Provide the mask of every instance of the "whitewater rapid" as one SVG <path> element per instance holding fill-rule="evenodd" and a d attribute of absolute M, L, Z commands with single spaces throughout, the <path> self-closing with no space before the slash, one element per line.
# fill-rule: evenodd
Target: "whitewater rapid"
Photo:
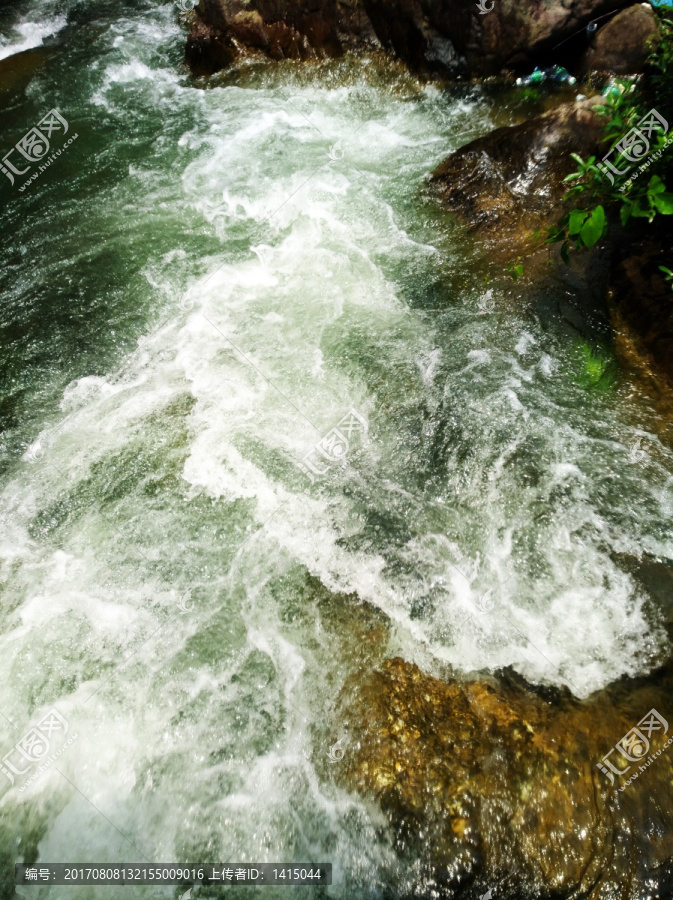
<path fill-rule="evenodd" d="M 664 631 L 646 596 L 619 558 L 671 557 L 671 454 L 650 426 L 650 410 L 625 381 L 598 393 L 583 381 L 584 349 L 565 330 L 543 325 L 535 309 L 518 304 L 505 278 L 484 286 L 485 260 L 427 194 L 426 177 L 451 149 L 493 126 L 489 97 L 472 87 L 453 92 L 380 71 L 380 60 L 344 61 L 304 70 L 256 67 L 208 84 L 193 82 L 180 66 L 184 34 L 173 5 L 145 3 L 114 17 L 106 7 L 81 26 L 70 80 L 57 89 L 47 73 L 31 89 L 31 104 L 60 108 L 81 134 L 69 181 L 55 167 L 7 212 L 15 223 L 6 251 L 35 247 L 9 297 L 18 321 L 43 287 L 68 284 L 43 313 L 78 324 L 76 351 L 55 351 L 30 384 L 0 493 L 2 575 L 5 599 L 0 648 L 2 739 L 7 748 L 48 709 L 55 706 L 78 734 L 59 767 L 25 788 L 11 787 L 1 801 L 11 840 L 22 833 L 25 808 L 41 822 L 40 859 L 120 860 L 141 851 L 155 859 L 224 857 L 233 844 L 247 860 L 330 856 L 339 880 L 335 895 L 350 896 L 365 871 L 383 883 L 394 854 L 379 836 L 379 815 L 360 800 L 318 780 L 308 754 L 317 721 L 333 741 L 328 714 L 336 702 L 316 675 L 331 646 L 314 611 L 290 615 L 281 596 L 304 597 L 311 576 L 346 603 L 369 602 L 390 619 L 393 649 L 431 671 L 447 663 L 459 674 L 511 666 L 532 681 L 564 685 L 583 697 L 620 676 L 648 671 L 663 651 Z M 320 476 L 303 463 L 314 448 L 355 410 L 347 451 Z M 72 379 L 68 368 L 91 351 L 91 362 Z M 337 661 L 342 680 L 352 673 L 346 658 Z M 59 331 L 41 337 L 47 352 Z"/>

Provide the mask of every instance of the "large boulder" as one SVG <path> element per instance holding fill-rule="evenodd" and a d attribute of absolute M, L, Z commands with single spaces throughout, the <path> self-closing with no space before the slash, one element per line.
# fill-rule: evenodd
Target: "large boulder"
<path fill-rule="evenodd" d="M 568 188 L 563 180 L 577 167 L 570 154 L 574 152 L 584 156 L 598 153 L 601 143 L 601 120 L 593 108 L 603 100 L 595 97 L 583 101 L 565 104 L 516 126 L 500 128 L 464 146 L 449 156 L 434 172 L 432 181 L 441 199 L 473 233 L 496 250 L 501 247 L 510 257 L 524 251 L 533 232 L 552 224 L 560 218 L 560 203 Z"/>
<path fill-rule="evenodd" d="M 649 3 L 639 3 L 621 12 L 598 30 L 592 45 L 586 53 L 579 70 L 582 74 L 594 70 L 621 75 L 642 73 L 650 50 L 650 44 L 659 36 L 659 29 L 653 8 Z"/>
<path fill-rule="evenodd" d="M 339 56 L 349 47 L 378 44 L 370 23 L 360 0 L 227 0 L 201 0 L 192 17 L 192 24 L 186 50 L 186 60 L 194 71 L 210 73 L 226 67 L 241 57 L 259 55 L 278 60 L 286 58 L 298 60 Z"/>
<path fill-rule="evenodd" d="M 650 371 L 673 387 L 673 292 L 659 266 L 672 268 L 670 216 L 659 216 L 653 223 L 633 218 L 626 229 L 611 227 L 605 240 L 590 252 L 572 252 L 570 266 L 548 267 L 549 247 L 533 236 L 558 222 L 569 207 L 563 200 L 569 185 L 563 181 L 577 167 L 570 153 L 578 153 L 584 158 L 603 155 L 602 121 L 594 109 L 603 99 L 596 97 L 580 102 L 566 104 L 522 124 L 498 129 L 460 148 L 436 168 L 432 180 L 442 202 L 464 223 L 493 261 L 502 266 L 521 257 L 530 286 L 550 303 L 557 296 L 586 297 L 589 308 L 609 311 L 621 359 L 644 374 Z M 581 323 L 573 317 L 573 326 L 581 331 Z"/>
<path fill-rule="evenodd" d="M 549 65 L 567 58 L 555 55 L 567 49 L 566 43 L 582 32 L 593 20 L 629 5 L 630 0 L 534 0 L 525 3 L 515 0 L 486 0 L 485 7 L 492 6 L 492 11 L 483 15 L 478 13 L 475 3 L 456 0 L 451 4 L 440 0 L 428 0 L 428 4 L 434 7 L 438 16 L 436 21 L 446 28 L 459 53 L 465 53 L 471 73 L 479 75 L 493 75 L 505 67 L 529 68 L 534 64 Z"/>
<path fill-rule="evenodd" d="M 399 857 L 408 874 L 390 894 L 399 897 L 478 898 L 490 890 L 497 900 L 546 900 L 566 898 L 670 897 L 673 886 L 673 832 L 670 819 L 670 787 L 673 782 L 673 747 L 665 747 L 673 732 L 673 671 L 670 665 L 644 679 L 624 679 L 585 701 L 576 700 L 569 691 L 531 686 L 510 672 L 468 680 L 437 680 L 397 657 L 345 691 L 341 715 L 350 736 L 349 751 L 336 775 L 344 785 L 377 802 L 387 818 Z M 599 767 L 610 750 L 627 734 L 638 740 L 625 743 L 637 761 L 629 762 L 616 750 L 607 759 L 624 775 L 612 774 L 612 783 Z M 654 708 L 665 723 L 654 717 L 647 742 L 640 744 L 634 726 L 647 738 L 647 716 Z"/>
<path fill-rule="evenodd" d="M 303 58 L 338 55 L 347 47 L 377 43 L 396 53 L 416 70 L 460 74 L 491 75 L 507 65 L 527 65 L 552 58 L 554 50 L 599 16 L 629 5 L 627 0 L 531 0 L 523 5 L 519 0 L 482 0 L 483 14 L 475 0 L 284 0 L 200 0 L 187 46 L 187 60 L 196 71 L 214 71 L 249 53 L 278 58 Z"/>

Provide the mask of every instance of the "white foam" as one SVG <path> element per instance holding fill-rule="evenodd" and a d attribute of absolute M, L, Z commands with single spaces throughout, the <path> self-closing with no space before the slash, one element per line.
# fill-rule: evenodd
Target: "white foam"
<path fill-rule="evenodd" d="M 307 820 L 315 847 L 334 847 L 335 875 L 370 877 L 393 855 L 380 840 L 381 814 L 316 774 L 310 754 L 324 754 L 342 734 L 331 734 L 323 747 L 305 719 L 335 698 L 314 676 L 331 635 L 310 602 L 289 618 L 274 590 L 301 591 L 304 568 L 330 590 L 378 605 L 392 620 L 395 651 L 429 669 L 441 660 L 463 673 L 510 665 L 533 681 L 569 685 L 582 697 L 621 675 L 647 671 L 662 640 L 634 580 L 616 567 L 615 554 L 671 556 L 671 455 L 652 436 L 631 407 L 624 416 L 616 398 L 592 415 L 585 395 L 574 392 L 568 357 L 540 327 L 509 309 L 475 316 L 481 289 L 446 299 L 446 309 L 415 312 L 412 292 L 454 265 L 448 236 L 428 226 L 416 192 L 455 135 L 486 115 L 478 104 L 451 104 L 431 85 L 409 100 L 359 85 L 351 91 L 320 86 L 194 89 L 169 68 L 152 68 L 158 35 L 121 22 L 111 28 L 112 51 L 95 74 L 93 101 L 132 121 L 163 104 L 171 135 L 181 134 L 170 173 L 138 162 L 119 190 L 122 221 L 157 209 L 194 229 L 189 242 L 149 256 L 141 274 L 163 306 L 162 326 L 141 341 L 117 372 L 82 377 L 65 388 L 59 414 L 31 439 L 38 445 L 0 490 L 0 562 L 10 613 L 0 644 L 1 711 L 27 727 L 35 720 L 27 698 L 41 697 L 44 685 L 81 735 L 64 758 L 62 769 L 111 821 L 153 858 L 178 858 L 186 847 L 228 852 L 240 836 L 248 859 L 281 859 Z M 77 794 L 63 806 L 44 802 L 62 788 L 47 774 L 27 792 L 49 812 L 40 858 L 71 859 L 74 834 L 80 859 L 128 859 L 128 844 Z M 296 464 L 352 407 L 369 422 L 344 465 L 313 486 Z M 627 463 L 635 435 L 648 442 L 647 469 Z M 342 678 L 357 676 L 346 658 L 337 660 Z M 341 139 L 344 157 L 333 161 L 328 152 Z M 314 125 L 287 104 L 290 96 Z"/>
<path fill-rule="evenodd" d="M 179 247 L 147 263 L 142 274 L 166 302 L 164 325 L 138 347 L 116 374 L 83 377 L 64 390 L 61 422 L 48 423 L 40 436 L 43 458 L 30 462 L 0 493 L 3 565 L 19 572 L 9 581 L 17 611 L 0 647 L 0 683 L 12 684 L 17 646 L 29 646 L 52 669 L 59 651 L 42 638 L 43 622 L 78 649 L 78 689 L 66 698 L 87 726 L 68 763 L 84 773 L 80 787 L 124 828 L 124 814 L 167 859 L 185 842 L 255 820 L 262 799 L 283 802 L 283 767 L 304 773 L 317 814 L 339 823 L 352 802 L 320 785 L 300 748 L 308 741 L 301 700 L 311 703 L 306 647 L 281 633 L 267 584 L 287 568 L 303 567 L 331 590 L 369 601 L 387 612 L 408 660 L 447 662 L 462 672 L 512 665 L 533 681 L 569 684 L 582 696 L 623 674 L 647 669 L 659 638 L 644 613 L 644 598 L 610 553 L 672 552 L 670 537 L 654 528 L 620 526 L 621 509 L 604 507 L 594 485 L 617 461 L 623 435 L 607 414 L 600 437 L 593 421 L 560 410 L 560 355 L 542 332 L 495 312 L 475 317 L 477 294 L 457 309 L 448 332 L 412 310 L 396 272 L 428 279 L 441 260 L 427 233 L 397 198 L 409 177 L 415 186 L 446 149 L 439 125 L 446 102 L 427 88 L 419 105 L 372 93 L 364 124 L 346 90 L 308 87 L 300 93 L 313 126 L 286 104 L 288 92 L 279 88 L 193 90 L 121 41 L 115 61 L 102 68 L 93 100 L 124 116 L 126 102 L 189 106 L 190 114 L 169 188 L 160 192 L 166 172 L 138 171 L 124 211 L 164 202 L 182 223 L 187 205 L 209 241 L 207 256 Z M 189 639 L 208 630 L 211 614 L 227 614 L 246 657 L 263 656 L 275 673 L 263 698 L 269 720 L 283 708 L 287 724 L 261 752 L 242 735 L 230 758 L 222 759 L 222 708 L 239 703 L 241 661 L 215 666 L 200 660 Z M 295 465 L 352 406 L 370 423 L 346 469 L 335 468 L 319 494 Z M 130 800 L 174 764 L 178 777 L 173 817 L 151 807 L 134 818 Z M 634 496 L 658 497 L 660 521 L 670 518 L 670 497 L 662 472 L 649 481 L 633 467 L 624 476 Z M 83 701 L 103 682 L 112 665 L 152 634 L 170 612 L 175 616 L 83 713 Z M 65 859 L 75 816 L 71 808 L 50 830 L 42 853 Z M 184 578 L 206 596 L 188 615 L 179 614 L 177 582 Z M 191 263 L 188 301 L 180 307 L 180 283 L 166 268 Z M 40 536 L 65 509 L 73 516 L 57 535 L 58 550 Z M 77 825 L 81 846 L 95 857 L 97 833 Z M 198 530 L 192 533 L 192 509 L 213 511 Z M 146 468 L 157 459 L 157 483 L 135 468 L 136 456 Z M 164 414 L 186 400 L 174 430 Z M 426 474 L 431 449 L 446 468 Z M 341 139 L 345 158 L 331 161 L 328 151 Z M 203 710 L 195 722 L 182 714 L 197 701 Z M 218 796 L 220 775 L 232 778 L 230 792 Z M 117 484 L 126 474 L 139 477 L 137 488 Z M 472 106 L 464 103 L 455 114 L 468 119 Z M 478 605 L 490 589 L 493 609 Z M 198 815 L 190 790 L 199 783 Z M 457 617 L 474 617 L 461 631 Z"/>
<path fill-rule="evenodd" d="M 20 35 L 20 39 L 7 43 L 0 43 L 0 60 L 32 48 L 40 46 L 46 38 L 56 34 L 66 25 L 67 20 L 64 16 L 49 17 L 41 22 L 37 22 L 28 20 L 17 23 L 14 27 L 14 31 Z"/>

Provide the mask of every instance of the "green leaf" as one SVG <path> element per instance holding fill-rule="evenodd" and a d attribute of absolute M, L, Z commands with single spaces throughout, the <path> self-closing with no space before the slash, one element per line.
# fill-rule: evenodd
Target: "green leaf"
<path fill-rule="evenodd" d="M 580 236 L 585 246 L 589 248 L 594 246 L 602 236 L 604 231 L 606 222 L 604 208 L 600 205 L 593 210 L 590 216 L 584 223 L 580 232 Z"/>
<path fill-rule="evenodd" d="M 665 193 L 666 187 L 664 183 L 660 177 L 655 174 L 651 179 L 649 183 L 648 189 L 648 193 L 652 194 L 656 194 Z"/>
<path fill-rule="evenodd" d="M 620 218 L 622 226 L 625 227 L 629 220 L 631 216 L 632 212 L 632 202 L 625 202 L 622 206 L 620 212 Z"/>
<path fill-rule="evenodd" d="M 641 207 L 640 200 L 639 200 L 632 204 L 631 211 L 632 217 L 641 217 L 650 218 L 650 214 L 649 210 L 645 210 Z"/>
<path fill-rule="evenodd" d="M 673 193 L 668 192 L 656 194 L 653 200 L 656 208 L 662 215 L 673 215 Z"/>
<path fill-rule="evenodd" d="M 575 194 L 579 194 L 583 193 L 586 189 L 585 184 L 580 183 L 573 186 L 568 192 L 564 200 L 568 199 L 575 195 Z"/>
<path fill-rule="evenodd" d="M 562 244 L 560 253 L 562 258 L 566 265 L 570 265 L 569 244 L 567 240 Z"/>
<path fill-rule="evenodd" d="M 583 224 L 588 216 L 588 212 L 584 210 L 576 209 L 570 212 L 568 233 L 572 236 L 580 233 Z"/>

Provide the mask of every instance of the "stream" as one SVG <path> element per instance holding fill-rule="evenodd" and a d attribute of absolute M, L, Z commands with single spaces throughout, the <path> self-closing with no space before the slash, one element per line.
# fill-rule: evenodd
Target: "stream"
<path fill-rule="evenodd" d="M 3 756 L 52 709 L 75 737 L 48 771 L 0 781 L 0 862 L 4 871 L 15 863 L 216 860 L 333 863 L 331 888 L 268 888 L 264 896 L 382 897 L 397 864 L 380 810 L 322 776 L 312 762 L 342 738 L 333 715 L 342 684 L 358 675 L 357 653 L 339 633 L 363 604 L 389 623 L 388 650 L 431 672 L 475 673 L 510 666 L 533 683 L 564 685 L 583 698 L 621 676 L 647 673 L 667 652 L 661 616 L 620 561 L 643 554 L 672 559 L 673 451 L 657 436 L 651 402 L 603 346 L 525 301 L 434 200 L 426 184 L 431 171 L 453 149 L 517 116 L 481 86 L 426 84 L 377 56 L 305 65 L 253 63 L 205 82 L 183 68 L 185 31 L 178 4 L 135 0 L 38 0 L 6 4 L 0 14 L 0 63 L 30 48 L 22 89 L 1 86 L 3 154 L 54 108 L 78 137 L 23 193 L 2 175 L 0 454 L 0 736 Z M 126 887 L 40 887 L 30 897 L 129 897 Z M 340 614 L 325 623 L 313 598 L 317 587 L 332 596 Z M 142 896 L 178 897 L 175 887 L 135 888 Z M 13 872 L 0 883 L 0 897 L 14 897 Z"/>

